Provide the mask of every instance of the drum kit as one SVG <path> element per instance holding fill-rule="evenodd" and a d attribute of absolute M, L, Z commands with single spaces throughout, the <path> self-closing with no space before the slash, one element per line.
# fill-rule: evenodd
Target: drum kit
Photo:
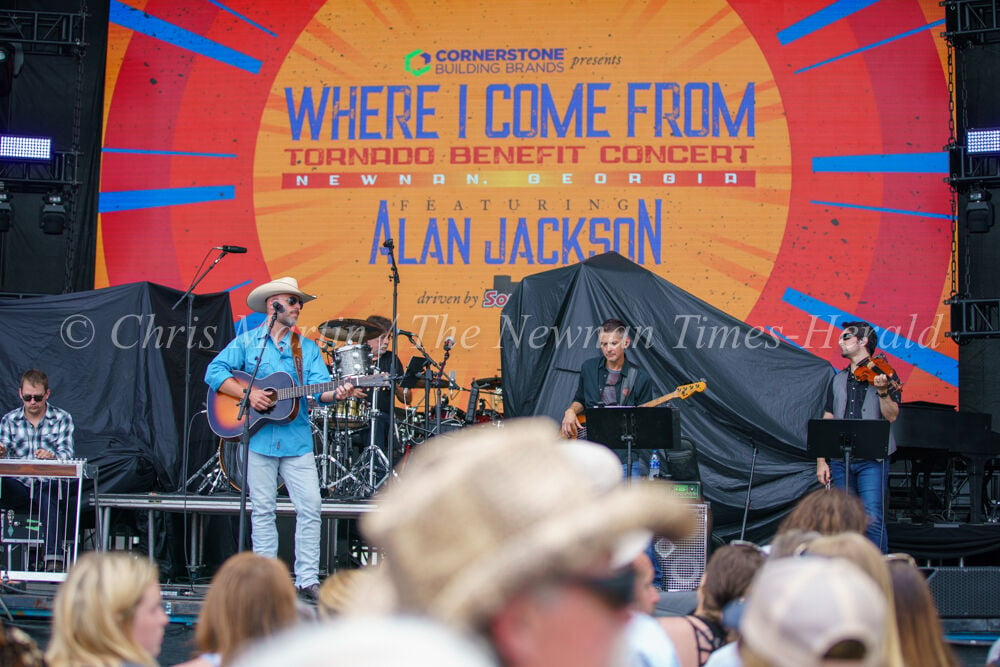
<path fill-rule="evenodd" d="M 389 415 L 378 408 L 377 393 L 390 389 L 370 390 L 368 398 L 350 398 L 326 405 L 315 404 L 310 396 L 309 414 L 321 490 L 326 496 L 346 500 L 368 498 L 389 475 L 395 474 L 384 440 L 388 431 Z M 502 426 L 503 397 L 500 376 L 473 381 L 467 410 L 462 410 L 449 403 L 461 388 L 440 372 L 444 368 L 431 363 L 426 351 L 417 343 L 424 356 L 412 359 L 406 373 L 398 379 L 400 387 L 425 390 L 422 405 L 394 409 L 395 436 L 392 454 L 405 454 L 431 437 L 451 433 L 470 425 L 487 423 Z M 342 318 L 327 321 L 319 326 L 320 337 L 317 341 L 326 359 L 332 381 L 376 374 L 379 369 L 368 341 L 388 332 L 368 320 Z M 220 439 L 217 457 L 206 463 L 187 483 L 203 478 L 195 493 L 213 493 L 229 486 L 239 491 L 244 479 L 239 441 Z M 384 423 L 386 427 L 376 429 L 376 423 Z"/>

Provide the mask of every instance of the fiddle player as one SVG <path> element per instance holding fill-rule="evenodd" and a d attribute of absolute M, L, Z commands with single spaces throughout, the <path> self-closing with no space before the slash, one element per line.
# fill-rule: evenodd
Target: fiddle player
<path fill-rule="evenodd" d="M 868 322 L 845 322 L 839 341 L 842 356 L 849 360 L 849 365 L 831 378 L 827 390 L 823 419 L 883 419 L 893 423 L 898 416 L 901 397 L 899 380 L 895 373 L 890 376 L 877 369 L 871 372 L 870 364 L 878 342 L 877 334 Z M 865 535 L 885 554 L 889 550 L 884 514 L 888 483 L 889 459 L 851 459 L 850 480 L 846 479 L 844 461 L 819 458 L 817 462 L 817 477 L 820 483 L 843 489 L 848 480 L 851 492 L 860 498 L 870 519 Z M 872 378 L 870 382 L 857 378 L 855 373 L 861 365 Z M 890 434 L 889 456 L 896 450 L 895 442 Z"/>

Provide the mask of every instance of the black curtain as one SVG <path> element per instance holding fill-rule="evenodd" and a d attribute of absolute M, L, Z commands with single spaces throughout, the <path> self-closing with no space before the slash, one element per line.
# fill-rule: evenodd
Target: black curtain
<path fill-rule="evenodd" d="M 205 398 L 204 370 L 211 359 L 234 335 L 232 313 L 228 294 L 200 295 L 193 302 L 193 328 L 185 335 L 186 309 L 170 310 L 182 293 L 169 288 L 148 283 L 136 283 L 101 290 L 0 301 L 0 407 L 2 413 L 19 406 L 18 388 L 20 375 L 29 368 L 42 369 L 49 377 L 53 404 L 72 413 L 75 422 L 77 456 L 101 463 L 102 490 L 126 492 L 159 489 L 171 491 L 180 487 L 183 432 L 184 367 L 185 345 L 191 345 L 191 394 L 192 433 L 189 470 L 194 470 L 215 451 L 215 441 L 200 410 Z M 105 465 L 116 474 L 112 480 L 105 473 Z"/>
<path fill-rule="evenodd" d="M 69 190 L 68 211 L 69 227 L 62 235 L 47 235 L 40 230 L 39 219 L 45 186 L 38 183 L 6 183 L 14 209 L 14 218 L 10 231 L 0 234 L 0 291 L 41 294 L 55 294 L 94 288 L 94 282 L 104 83 L 107 44 L 109 3 L 105 0 L 16 0 L 3 3 L 4 9 L 47 12 L 78 13 L 86 9 L 84 44 L 71 51 L 34 48 L 29 44 L 20 45 L 24 55 L 23 67 L 12 83 L 9 95 L 0 96 L 0 132 L 16 134 L 53 137 L 53 150 L 73 150 L 75 105 L 79 102 L 77 177 L 80 183 Z M 0 25 L 0 41 L 15 41 Z"/>
<path fill-rule="evenodd" d="M 774 525 L 798 499 L 815 486 L 815 460 L 805 454 L 807 421 L 821 416 L 826 384 L 834 371 L 828 362 L 753 328 L 715 308 L 616 253 L 606 253 L 579 264 L 525 277 L 515 289 L 502 315 L 501 336 L 505 416 L 546 415 L 560 421 L 574 394 L 582 361 L 600 355 L 596 328 L 610 316 L 625 321 L 631 328 L 632 346 L 626 355 L 649 372 L 662 396 L 679 386 L 704 379 L 708 390 L 673 403 L 681 413 L 682 433 L 696 444 L 704 496 L 711 502 L 717 535 L 730 537 L 740 529 L 754 445 L 758 446 L 748 537 L 762 539 L 773 533 Z"/>

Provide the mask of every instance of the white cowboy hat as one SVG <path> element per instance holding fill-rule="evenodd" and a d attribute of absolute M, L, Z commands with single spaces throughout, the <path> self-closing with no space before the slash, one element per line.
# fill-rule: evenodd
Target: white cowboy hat
<path fill-rule="evenodd" d="M 472 628 L 488 618 L 522 587 L 551 576 L 580 574 L 602 559 L 612 557 L 644 529 L 676 539 L 687 534 L 693 522 L 691 510 L 662 483 L 608 483 L 598 479 L 562 444 L 555 423 L 544 418 L 506 420 L 502 428 L 470 427 L 456 435 L 435 438 L 420 446 L 408 464 L 405 477 L 391 483 L 377 499 L 378 511 L 362 518 L 362 530 L 371 545 L 385 550 L 386 558 L 381 569 L 393 588 L 396 611 L 425 613 L 451 624 Z M 620 472 L 620 463 L 610 469 Z"/>
<path fill-rule="evenodd" d="M 291 294 L 297 296 L 303 303 L 316 299 L 315 295 L 306 294 L 300 290 L 296 279 L 291 277 L 282 277 L 260 285 L 251 291 L 246 300 L 247 306 L 254 311 L 264 313 L 267 309 L 267 300 L 271 297 L 278 294 Z"/>

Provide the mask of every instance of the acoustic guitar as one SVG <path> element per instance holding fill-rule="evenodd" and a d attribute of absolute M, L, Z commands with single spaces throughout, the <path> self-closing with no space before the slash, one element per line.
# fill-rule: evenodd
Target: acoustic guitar
<path fill-rule="evenodd" d="M 254 381 L 253 388 L 264 389 L 275 401 L 275 406 L 264 412 L 259 412 L 249 406 L 242 420 L 238 419 L 240 398 L 208 390 L 207 401 L 208 420 L 212 431 L 222 438 L 238 438 L 242 434 L 245 421 L 249 420 L 249 431 L 251 435 L 268 422 L 283 423 L 290 422 L 297 416 L 301 397 L 334 390 L 347 383 L 359 388 L 388 387 L 391 383 L 387 373 L 350 377 L 337 381 L 316 384 L 296 386 L 292 375 L 279 371 Z M 231 374 L 245 389 L 249 385 L 250 374 L 234 369 Z"/>
<path fill-rule="evenodd" d="M 671 400 L 678 398 L 682 400 L 686 399 L 692 395 L 706 390 L 707 386 L 705 381 L 697 382 L 678 386 L 674 391 L 634 407 L 655 407 Z M 586 420 L 585 415 L 577 415 L 578 429 L 577 439 L 586 439 Z"/>

